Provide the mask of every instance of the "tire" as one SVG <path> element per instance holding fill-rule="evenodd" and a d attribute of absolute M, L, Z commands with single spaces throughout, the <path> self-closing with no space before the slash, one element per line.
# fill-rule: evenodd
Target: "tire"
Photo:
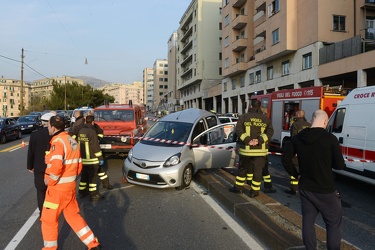
<path fill-rule="evenodd" d="M 18 134 L 17 139 L 21 139 L 22 138 L 22 134 L 21 131 L 18 131 Z"/>
<path fill-rule="evenodd" d="M 5 144 L 7 140 L 6 135 L 5 134 L 1 134 L 0 137 L 0 144 Z"/>
<path fill-rule="evenodd" d="M 193 169 L 191 165 L 187 165 L 184 169 L 184 170 L 181 177 L 182 181 L 182 182 L 180 186 L 175 189 L 177 190 L 182 190 L 187 187 L 190 186 L 193 176 Z"/>

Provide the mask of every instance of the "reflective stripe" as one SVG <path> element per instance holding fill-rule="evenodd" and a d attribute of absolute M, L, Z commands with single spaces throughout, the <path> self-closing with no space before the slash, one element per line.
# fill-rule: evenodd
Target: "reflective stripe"
<path fill-rule="evenodd" d="M 263 138 L 264 142 L 267 142 L 268 140 L 268 136 L 267 135 L 262 133 L 260 136 Z"/>
<path fill-rule="evenodd" d="M 86 225 L 85 227 L 84 227 L 76 233 L 79 238 L 80 238 L 86 234 L 92 229 L 88 228 L 90 227 Z"/>
<path fill-rule="evenodd" d="M 55 160 L 63 160 L 63 156 L 61 155 L 53 155 L 50 159 L 50 161 Z"/>
<path fill-rule="evenodd" d="M 264 182 L 271 183 L 271 176 L 270 175 L 267 175 L 263 176 L 263 178 Z"/>
<path fill-rule="evenodd" d="M 102 156 L 102 152 L 100 151 L 96 153 L 94 153 L 96 157 L 98 157 Z"/>
<path fill-rule="evenodd" d="M 54 203 L 46 201 L 44 201 L 43 206 L 44 207 L 52 209 L 57 209 L 59 206 L 59 204 Z"/>
<path fill-rule="evenodd" d="M 49 247 L 47 248 L 56 247 L 58 246 L 58 241 L 56 240 L 54 241 L 44 241 L 44 247 Z"/>
<path fill-rule="evenodd" d="M 268 154 L 268 150 L 266 149 L 256 149 L 248 150 L 241 148 L 240 147 L 239 152 L 240 154 L 246 156 L 266 156 Z"/>
<path fill-rule="evenodd" d="M 60 175 L 57 176 L 52 174 L 51 172 L 49 175 L 49 176 L 51 179 L 55 181 L 59 179 L 60 177 Z"/>
<path fill-rule="evenodd" d="M 90 149 L 89 142 L 86 142 L 84 143 L 85 149 L 86 158 L 85 157 L 84 161 L 87 159 L 90 159 Z"/>
<path fill-rule="evenodd" d="M 249 135 L 245 133 L 241 135 L 240 138 L 243 142 L 244 141 L 246 137 L 250 136 Z"/>
<path fill-rule="evenodd" d="M 99 138 L 103 138 L 105 136 L 103 134 L 99 134 L 97 135 Z"/>
<path fill-rule="evenodd" d="M 81 162 L 81 158 L 73 158 L 75 159 L 65 160 L 64 159 L 64 164 L 72 164 Z"/>
<path fill-rule="evenodd" d="M 252 179 L 251 190 L 257 191 L 261 190 L 260 189 L 261 182 L 257 182 L 253 180 Z"/>
<path fill-rule="evenodd" d="M 90 244 L 95 238 L 94 234 L 92 232 L 92 234 L 88 236 L 84 241 L 83 239 L 83 242 L 86 246 Z"/>
<path fill-rule="evenodd" d="M 76 175 L 73 175 L 75 176 L 65 177 L 60 178 L 60 181 L 59 179 L 58 184 L 68 183 L 75 182 L 76 178 Z"/>

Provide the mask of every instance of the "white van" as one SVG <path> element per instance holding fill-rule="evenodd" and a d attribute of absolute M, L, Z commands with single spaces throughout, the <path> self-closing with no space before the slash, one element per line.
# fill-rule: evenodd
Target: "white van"
<path fill-rule="evenodd" d="M 235 127 L 235 123 L 220 124 L 216 115 L 204 110 L 193 108 L 173 113 L 162 118 L 158 121 L 148 130 L 144 136 L 129 152 L 127 157 L 124 161 L 123 173 L 129 183 L 158 188 L 164 188 L 173 187 L 179 190 L 190 185 L 193 176 L 199 169 L 220 168 L 233 166 L 235 158 L 235 138 L 233 138 L 233 132 Z"/>
<path fill-rule="evenodd" d="M 375 86 L 368 87 L 357 88 L 351 91 L 348 95 L 339 105 L 331 116 L 327 127 L 328 131 L 332 133 L 338 138 L 346 164 L 346 168 L 343 170 L 334 170 L 336 173 L 348 176 L 359 180 L 368 183 L 375 185 Z"/>

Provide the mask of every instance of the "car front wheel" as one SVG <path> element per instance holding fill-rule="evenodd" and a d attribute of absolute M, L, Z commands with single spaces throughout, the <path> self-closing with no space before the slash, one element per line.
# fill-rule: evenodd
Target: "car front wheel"
<path fill-rule="evenodd" d="M 2 144 L 6 143 L 7 139 L 5 134 L 1 134 L 0 137 L 0 143 Z"/>
<path fill-rule="evenodd" d="M 20 131 L 18 131 L 18 134 L 17 139 L 21 139 L 22 137 L 22 132 Z"/>
<path fill-rule="evenodd" d="M 186 187 L 190 186 L 191 180 L 192 182 L 193 174 L 193 169 L 191 165 L 187 165 L 184 169 L 184 170 L 181 177 L 182 179 L 182 181 L 181 186 L 180 186 L 175 189 L 180 190 L 181 190 L 185 188 Z"/>

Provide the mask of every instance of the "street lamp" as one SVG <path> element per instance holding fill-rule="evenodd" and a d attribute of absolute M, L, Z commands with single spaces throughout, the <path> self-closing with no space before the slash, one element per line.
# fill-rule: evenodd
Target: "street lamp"
<path fill-rule="evenodd" d="M 65 93 L 64 106 L 65 108 L 63 109 L 67 110 L 66 96 L 66 75 L 65 78 L 65 84 L 64 82 L 65 89 Z"/>

